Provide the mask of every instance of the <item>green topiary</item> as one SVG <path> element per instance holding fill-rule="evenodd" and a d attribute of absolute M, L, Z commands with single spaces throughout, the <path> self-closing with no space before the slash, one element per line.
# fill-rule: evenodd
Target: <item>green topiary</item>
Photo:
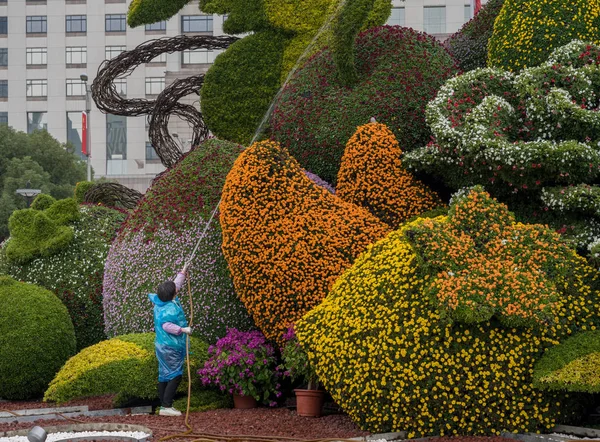
<path fill-rule="evenodd" d="M 454 62 L 445 49 L 432 37 L 407 28 L 385 26 L 364 31 L 357 39 L 355 56 L 359 81 L 353 88 L 345 87 L 338 77 L 330 50 L 325 50 L 314 57 L 301 68 L 286 86 L 277 100 L 271 121 L 272 137 L 284 145 L 303 167 L 331 183 L 335 182 L 345 145 L 358 126 L 365 124 L 373 117 L 390 128 L 396 137 L 403 152 L 412 150 L 425 144 L 431 135 L 425 123 L 424 112 L 427 102 L 434 97 L 438 89 L 446 80 L 457 72 Z"/>
<path fill-rule="evenodd" d="M 12 236 L 0 249 L 0 273 L 5 273 L 17 279 L 39 285 L 55 293 L 66 306 L 72 319 L 77 339 L 77 348 L 81 349 L 105 339 L 102 303 L 102 285 L 105 259 L 111 242 L 125 217 L 123 212 L 99 206 L 83 205 L 81 209 L 80 219 L 70 224 L 74 237 L 72 242 L 65 248 L 50 256 L 37 256 L 23 264 L 8 259 L 6 253 L 13 240 Z"/>
<path fill-rule="evenodd" d="M 133 28 L 145 24 L 150 24 L 169 19 L 188 3 L 191 0 L 134 0 L 130 3 L 127 17 L 128 25 Z"/>
<path fill-rule="evenodd" d="M 54 294 L 40 287 L 30 284 L 19 282 L 7 277 L 1 277 L 0 282 L 0 353 L 0 397 L 11 400 L 27 399 L 41 395 L 56 373 L 69 357 L 75 353 L 75 336 L 73 327 L 66 308 Z"/>
<path fill-rule="evenodd" d="M 478 68 L 483 68 L 487 66 L 488 49 L 488 41 L 492 35 L 494 23 L 502 7 L 504 0 L 489 0 L 475 16 L 461 27 L 458 31 L 445 40 L 444 45 L 457 62 L 461 70 L 466 71 L 472 70 Z"/>
<path fill-rule="evenodd" d="M 448 217 L 414 221 L 368 248 L 335 283 L 323 302 L 296 323 L 296 334 L 324 386 L 360 428 L 374 433 L 405 430 L 410 438 L 434 435 L 499 434 L 503 432 L 529 432 L 550 430 L 557 420 L 571 413 L 565 394 L 540 392 L 532 387 L 533 366 L 545 349 L 581 330 L 587 330 L 600 324 L 598 283 L 595 270 L 543 226 L 514 223 L 504 208 L 478 191 L 458 199 L 451 207 Z M 523 291 L 514 299 L 501 304 L 502 294 L 494 289 L 494 279 L 504 277 L 510 278 L 502 289 L 533 282 L 535 293 Z M 533 327 L 517 327 L 502 325 L 511 322 L 509 316 L 535 316 L 542 307 L 549 316 Z M 448 233 L 444 240 L 459 236 L 461 241 L 440 242 L 421 236 L 423 243 L 411 232 L 430 227 L 438 228 Z M 475 323 L 464 323 L 466 310 L 487 310 L 490 305 L 497 306 L 490 319 Z M 556 302 L 547 310 L 544 292 L 536 287 L 537 283 L 551 287 Z M 558 264 L 566 271 L 554 272 L 549 265 L 558 249 L 568 256 Z M 470 284 L 471 290 L 460 290 L 462 282 Z M 540 242 L 522 239 L 529 233 Z M 532 258 L 537 263 L 534 269 L 526 266 Z M 431 292 L 441 286 L 447 295 Z M 493 265 L 496 259 L 503 265 Z"/>
<path fill-rule="evenodd" d="M 158 362 L 155 355 L 154 343 L 155 333 L 125 335 L 98 343 L 85 349 L 67 361 L 50 384 L 44 396 L 44 400 L 62 403 L 75 398 L 113 393 L 118 394 L 121 399 L 126 398 L 154 399 L 158 397 L 156 385 L 158 374 Z M 207 358 L 207 344 L 192 336 L 190 342 L 192 386 L 196 394 L 203 398 L 203 393 L 196 371 L 202 367 Z M 210 391 L 206 397 L 208 403 L 215 401 L 214 393 Z M 178 391 L 182 392 L 187 391 L 187 382 L 182 382 Z"/>
<path fill-rule="evenodd" d="M 74 197 L 76 201 L 80 204 L 84 202 L 85 200 L 85 195 L 91 188 L 95 186 L 96 183 L 92 181 L 81 181 L 76 184 L 74 192 Z"/>
<path fill-rule="evenodd" d="M 41 193 L 33 201 L 30 207 L 35 210 L 44 210 L 48 208 L 55 202 L 56 202 L 56 199 L 50 195 Z"/>
<path fill-rule="evenodd" d="M 575 39 L 590 41 L 596 44 L 600 43 L 600 0 L 506 0 L 494 24 L 494 29 L 488 45 L 488 66 L 495 67 L 511 71 L 518 71 L 524 68 L 537 66 L 548 58 L 552 50 L 566 44 Z"/>
<path fill-rule="evenodd" d="M 536 363 L 533 380 L 533 385 L 537 388 L 545 390 L 553 390 L 592 393 L 600 393 L 600 329 L 580 333 L 567 339 L 558 346 L 548 349 L 542 358 Z"/>
<path fill-rule="evenodd" d="M 67 199 L 58 200 L 47 209 L 44 212 L 48 217 L 58 225 L 65 225 L 71 222 L 77 221 L 80 217 L 79 205 L 74 198 L 65 198 Z"/>

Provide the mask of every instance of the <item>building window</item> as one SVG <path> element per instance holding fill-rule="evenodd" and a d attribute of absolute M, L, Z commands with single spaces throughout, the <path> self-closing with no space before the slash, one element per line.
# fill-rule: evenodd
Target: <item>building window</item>
<path fill-rule="evenodd" d="M 200 64 L 213 63 L 215 57 L 213 51 L 205 50 L 184 50 L 182 53 L 182 64 Z"/>
<path fill-rule="evenodd" d="M 80 65 L 87 63 L 87 47 L 66 47 L 66 64 L 69 65 L 75 64 Z"/>
<path fill-rule="evenodd" d="M 166 53 L 162 53 L 150 61 L 150 63 L 166 63 L 167 59 L 167 55 Z"/>
<path fill-rule="evenodd" d="M 0 66 L 8 66 L 8 48 L 0 48 Z"/>
<path fill-rule="evenodd" d="M 146 144 L 146 157 L 145 155 L 146 160 L 158 160 L 160 159 L 153 146 L 151 142 L 147 141 Z"/>
<path fill-rule="evenodd" d="M 86 95 L 85 84 L 82 80 L 78 79 L 66 79 L 66 97 L 81 97 Z"/>
<path fill-rule="evenodd" d="M 185 15 L 181 17 L 182 28 L 182 32 L 184 33 L 213 32 L 213 19 L 212 15 Z"/>
<path fill-rule="evenodd" d="M 148 31 L 166 31 L 166 21 L 163 20 L 152 24 L 146 24 L 145 26 L 145 30 Z"/>
<path fill-rule="evenodd" d="M 108 60 L 112 59 L 124 52 L 126 51 L 126 46 L 106 46 L 105 49 L 105 58 Z"/>
<path fill-rule="evenodd" d="M 8 33 L 8 17 L 0 17 L 0 35 L 7 35 Z"/>
<path fill-rule="evenodd" d="M 127 95 L 127 80 L 124 78 L 118 78 L 113 81 L 117 94 L 124 97 Z"/>
<path fill-rule="evenodd" d="M 47 65 L 47 48 L 26 48 L 26 63 L 28 66 L 37 65 Z"/>
<path fill-rule="evenodd" d="M 125 116 L 119 116 L 110 114 L 106 114 L 106 158 L 109 160 L 122 160 L 126 159 L 127 153 L 127 121 Z"/>
<path fill-rule="evenodd" d="M 8 125 L 8 112 L 0 112 L 0 125 Z"/>
<path fill-rule="evenodd" d="M 471 16 L 471 5 L 469 4 L 465 4 L 464 7 L 464 21 L 465 23 L 469 21 L 472 17 Z"/>
<path fill-rule="evenodd" d="M 80 158 L 84 158 L 84 156 L 81 152 L 82 144 L 82 112 L 66 112 L 67 124 L 67 142 L 71 143 L 74 149 L 74 152 L 80 156 Z"/>
<path fill-rule="evenodd" d="M 47 79 L 33 79 L 31 80 L 26 80 L 26 97 L 47 97 Z"/>
<path fill-rule="evenodd" d="M 165 86 L 165 77 L 147 77 L 145 80 L 145 89 L 146 95 L 157 95 L 164 90 Z"/>
<path fill-rule="evenodd" d="M 47 33 L 47 16 L 26 16 L 26 33 L 31 34 L 43 34 Z"/>
<path fill-rule="evenodd" d="M 27 112 L 27 132 L 30 134 L 37 130 L 47 130 L 47 112 Z"/>
<path fill-rule="evenodd" d="M 394 7 L 391 9 L 391 13 L 389 18 L 386 24 L 392 26 L 405 26 L 405 8 L 403 7 Z"/>
<path fill-rule="evenodd" d="M 126 32 L 126 14 L 105 14 L 105 32 Z"/>
<path fill-rule="evenodd" d="M 87 29 L 87 15 L 66 15 L 66 33 L 86 33 Z"/>
<path fill-rule="evenodd" d="M 8 98 L 8 80 L 0 80 L 0 98 Z"/>
<path fill-rule="evenodd" d="M 430 7 L 424 7 L 424 32 L 431 34 L 442 34 L 446 33 L 446 11 L 445 6 L 434 6 Z"/>

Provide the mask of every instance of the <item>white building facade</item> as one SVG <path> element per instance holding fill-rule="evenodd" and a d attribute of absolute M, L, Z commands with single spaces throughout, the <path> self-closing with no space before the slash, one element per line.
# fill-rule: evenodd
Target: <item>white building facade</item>
<path fill-rule="evenodd" d="M 24 132 L 45 129 L 61 142 L 70 142 L 78 153 L 81 148 L 81 114 L 85 109 L 85 87 L 79 76 L 85 72 L 91 85 L 101 63 L 150 39 L 183 34 L 200 35 L 222 35 L 223 17 L 203 14 L 199 11 L 197 1 L 192 1 L 174 17 L 167 21 L 132 29 L 125 24 L 129 0 L 0 0 L 0 122 Z M 145 191 L 153 177 L 164 169 L 149 142 L 145 117 L 126 117 L 102 114 L 93 104 L 90 119 L 92 165 L 96 177 L 106 176 L 138 190 Z M 165 54 L 138 68 L 128 77 L 119 80 L 115 86 L 125 97 L 152 99 L 175 79 L 197 74 L 210 66 L 219 51 L 196 50 L 177 54 Z M 442 38 L 456 31 L 473 13 L 469 0 L 393 0 L 393 12 L 387 24 L 407 26 L 428 32 Z M 186 151 L 190 148 L 191 131 L 185 122 L 171 121 L 170 128 Z M 185 101 L 199 105 L 197 96 L 191 96 Z"/>

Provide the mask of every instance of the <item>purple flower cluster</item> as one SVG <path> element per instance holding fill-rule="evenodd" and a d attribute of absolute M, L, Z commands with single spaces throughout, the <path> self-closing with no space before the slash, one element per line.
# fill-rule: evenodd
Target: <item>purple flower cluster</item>
<path fill-rule="evenodd" d="M 304 170 L 304 174 L 314 183 L 319 186 L 330 192 L 330 193 L 335 195 L 335 190 L 332 185 L 327 182 L 319 177 L 319 176 L 311 172 Z"/>
<path fill-rule="evenodd" d="M 258 331 L 243 332 L 233 328 L 228 330 L 226 336 L 218 340 L 215 345 L 211 345 L 208 350 L 209 358 L 202 369 L 198 370 L 203 385 L 215 385 L 223 391 L 244 396 L 250 396 L 271 406 L 277 405 L 272 399 L 272 395 L 277 398 L 281 396 L 279 380 L 281 376 L 280 368 L 276 366 L 276 358 L 273 346 L 267 342 L 263 334 Z"/>

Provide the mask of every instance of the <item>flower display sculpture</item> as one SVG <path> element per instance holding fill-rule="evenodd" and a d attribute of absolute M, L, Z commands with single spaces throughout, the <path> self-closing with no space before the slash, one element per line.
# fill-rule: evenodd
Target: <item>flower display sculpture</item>
<path fill-rule="evenodd" d="M 578 247 L 585 248 L 600 235 L 600 221 L 595 214 L 590 214 L 586 199 L 570 198 L 573 187 L 584 184 L 593 185 L 600 173 L 600 112 L 600 47 L 574 40 L 566 46 L 556 49 L 545 64 L 515 74 L 495 69 L 478 69 L 449 80 L 427 107 L 426 117 L 435 139 L 427 146 L 405 154 L 403 161 L 409 169 L 424 172 L 441 180 L 453 190 L 482 183 L 494 196 L 501 198 L 524 219 L 548 222 L 558 229 L 564 228 L 576 240 Z"/>
<path fill-rule="evenodd" d="M 159 177 L 127 220 L 113 244 L 108 255 L 104 276 L 104 308 L 106 333 L 109 337 L 129 333 L 147 332 L 153 330 L 152 308 L 146 297 L 163 281 L 174 278 L 191 254 L 201 235 L 205 235 L 189 268 L 189 280 L 194 312 L 194 333 L 211 344 L 224 335 L 228 327 L 253 328 L 251 319 L 236 295 L 221 247 L 222 239 L 221 228 L 216 218 L 207 226 L 211 213 L 218 203 L 225 177 L 243 147 L 232 143 L 211 139 L 192 150 L 174 167 Z M 180 293 L 184 310 L 190 317 L 187 282 Z"/>
<path fill-rule="evenodd" d="M 443 205 L 438 195 L 404 169 L 400 158 L 402 152 L 394 135 L 386 125 L 374 122 L 358 127 L 355 133 L 348 142 L 342 158 L 338 178 L 337 195 L 342 199 L 365 208 L 384 222 L 396 229 L 403 221 Z"/>
<path fill-rule="evenodd" d="M 434 257 L 447 263 L 446 258 L 462 259 L 460 244 L 437 246 L 436 237 L 427 242 L 424 235 L 415 247 L 410 243 L 411 231 L 428 228 L 423 219 L 418 219 L 393 232 L 367 249 L 335 283 L 325 300 L 296 323 L 296 333 L 323 385 L 360 428 L 373 432 L 407 430 L 409 438 L 434 435 L 499 434 L 503 431 L 528 432 L 552 428 L 557 419 L 569 413 L 565 394 L 537 391 L 532 384 L 533 366 L 545 350 L 575 332 L 600 325 L 599 298 L 595 283 L 595 270 L 573 251 L 568 250 L 568 273 L 543 273 L 543 277 L 554 284 L 555 301 L 547 312 L 545 327 L 507 327 L 503 318 L 508 313 L 499 308 L 490 319 L 479 322 L 448 321 L 448 309 L 428 292 L 446 277 L 425 259 Z M 452 204 L 449 218 L 435 219 L 436 224 L 451 223 L 466 228 L 463 232 L 469 239 L 467 226 L 476 226 L 479 239 L 489 242 L 500 238 L 498 230 L 480 227 L 498 225 L 503 220 L 505 228 L 517 226 L 503 207 L 478 190 Z M 534 243 L 525 248 L 547 256 L 554 255 L 553 249 L 565 246 L 549 232 L 539 246 Z M 476 278 L 480 268 L 474 268 L 472 291 L 485 293 L 489 288 L 488 280 Z M 537 293 L 538 306 L 545 307 L 543 293 Z M 491 259 L 498 249 L 490 248 L 486 256 Z M 462 293 L 459 298 L 465 300 L 472 294 Z M 533 226 L 534 231 L 543 230 L 543 226 Z M 505 267 L 500 270 L 507 273 L 513 270 Z"/>
<path fill-rule="evenodd" d="M 253 144 L 238 157 L 224 185 L 220 219 L 223 230 L 223 251 L 229 265 L 237 293 L 261 330 L 267 338 L 280 342 L 289 325 L 320 303 L 335 280 L 369 244 L 383 237 L 389 231 L 389 227 L 362 208 L 342 200 L 309 179 L 295 159 L 283 148 L 271 140 Z"/>

